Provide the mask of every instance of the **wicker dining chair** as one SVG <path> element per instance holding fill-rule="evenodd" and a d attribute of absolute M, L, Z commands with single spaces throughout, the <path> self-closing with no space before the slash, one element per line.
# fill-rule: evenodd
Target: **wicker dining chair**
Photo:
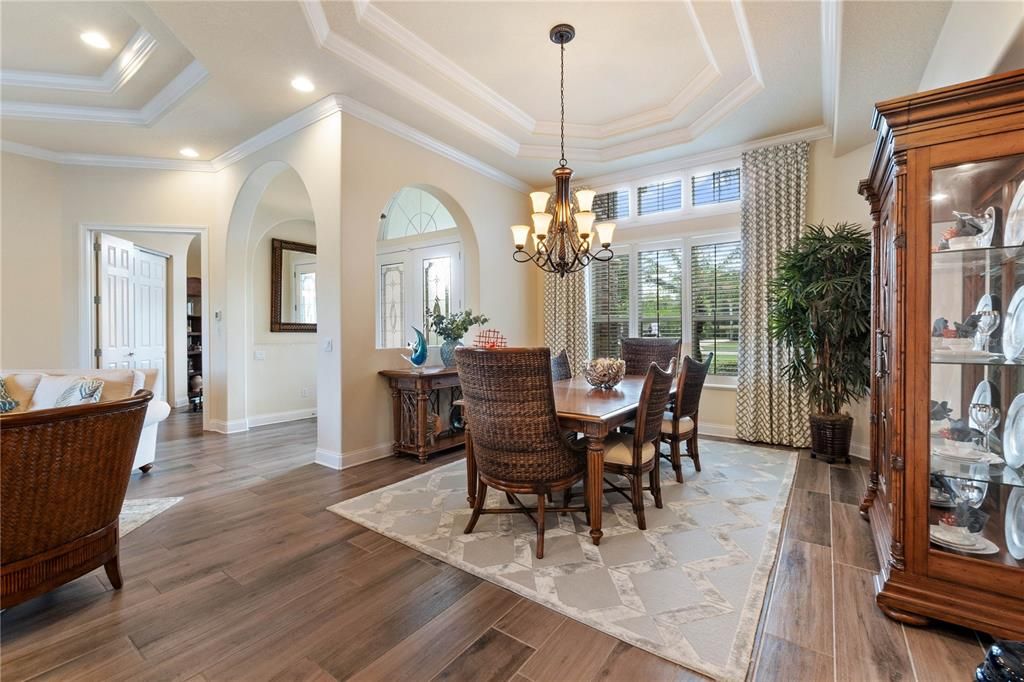
<path fill-rule="evenodd" d="M 701 472 L 698 439 L 698 416 L 701 393 L 713 361 L 714 353 L 710 352 L 703 363 L 698 362 L 688 355 L 684 358 L 676 395 L 670 411 L 666 415 L 662 427 L 661 439 L 670 445 L 669 453 L 660 454 L 671 462 L 677 482 L 683 483 L 681 464 L 681 443 L 686 442 L 686 455 L 692 459 L 696 471 Z"/>
<path fill-rule="evenodd" d="M 103 566 L 113 588 L 122 588 L 119 560 L 119 518 L 151 392 L 142 389 L 133 398 L 69 407 L 0 415 L 0 538 L 0 607 L 8 608 L 53 589 Z"/>
<path fill-rule="evenodd" d="M 660 367 L 667 367 L 674 360 L 678 363 L 681 345 L 681 339 L 665 338 L 630 337 L 621 339 L 621 356 L 625 363 L 625 375 L 645 375 L 653 362 Z"/>
<path fill-rule="evenodd" d="M 545 512 L 587 511 L 586 506 L 570 507 L 570 490 L 574 484 L 584 479 L 586 472 L 585 451 L 568 443 L 559 430 L 552 386 L 550 352 L 549 348 L 516 348 L 488 349 L 459 347 L 455 353 L 467 421 L 471 425 L 472 451 L 476 461 L 478 480 L 472 515 L 465 529 L 467 535 L 472 532 L 481 514 L 525 513 L 537 527 L 536 556 L 543 559 Z M 505 492 L 513 508 L 484 508 L 488 487 Z M 563 506 L 546 508 L 546 495 L 563 491 L 565 500 Z M 536 495 L 536 507 L 528 508 L 516 497 L 523 494 Z"/>
<path fill-rule="evenodd" d="M 633 434 L 614 433 L 605 441 L 604 462 L 604 472 L 625 477 L 630 482 L 629 492 L 605 478 L 605 482 L 609 487 L 603 492 L 617 492 L 631 501 L 639 529 L 646 530 L 643 490 L 650 490 L 657 508 L 663 508 L 658 455 L 664 411 L 672 388 L 675 368 L 674 359 L 669 361 L 667 372 L 652 362 L 647 371 L 638 406 Z M 649 487 L 645 488 L 643 482 L 643 474 L 649 475 Z"/>
<path fill-rule="evenodd" d="M 566 350 L 564 348 L 560 353 L 551 359 L 551 372 L 553 381 L 558 381 L 572 378 L 572 372 Z"/>

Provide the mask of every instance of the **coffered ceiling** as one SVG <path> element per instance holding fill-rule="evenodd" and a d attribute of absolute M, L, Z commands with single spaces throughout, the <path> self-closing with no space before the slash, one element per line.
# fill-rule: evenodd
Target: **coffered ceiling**
<path fill-rule="evenodd" d="M 578 35 L 566 48 L 566 155 L 578 175 L 593 176 L 812 128 L 820 137 L 835 131 L 836 150 L 849 150 L 870 140 L 871 102 L 915 89 L 949 9 L 950 2 L 814 2 L 677 0 L 669 2 L 410 2 L 305 0 L 301 2 L 3 3 L 1 16 L 2 139 L 59 154 L 128 156 L 176 160 L 183 146 L 196 148 L 201 162 L 230 157 L 235 146 L 333 93 L 365 114 L 370 112 L 528 184 L 545 185 L 558 154 L 559 50 L 547 37 L 550 26 L 562 22 L 574 23 Z M 93 49 L 78 38 L 86 30 L 102 31 L 112 45 L 106 50 Z M 297 92 L 288 83 L 299 73 L 314 81 L 314 92 Z"/>

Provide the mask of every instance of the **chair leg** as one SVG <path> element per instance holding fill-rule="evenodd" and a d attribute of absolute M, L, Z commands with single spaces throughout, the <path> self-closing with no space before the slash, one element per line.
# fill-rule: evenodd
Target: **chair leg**
<path fill-rule="evenodd" d="M 694 462 L 695 470 L 700 473 L 701 470 L 699 455 L 698 442 L 696 429 L 695 428 L 688 442 L 688 450 Z"/>
<path fill-rule="evenodd" d="M 552 491 L 549 490 L 546 494 L 547 501 L 552 504 L 554 504 L 554 499 Z"/>
<path fill-rule="evenodd" d="M 536 555 L 538 559 L 542 559 L 544 546 L 545 520 L 545 495 L 537 495 L 537 528 Z"/>
<path fill-rule="evenodd" d="M 477 493 L 471 517 L 464 531 L 465 534 L 471 534 L 480 516 L 483 508 L 487 493 L 487 486 L 482 480 L 478 480 L 477 485 Z"/>
<path fill-rule="evenodd" d="M 670 448 L 672 467 L 675 473 L 675 476 L 678 483 L 683 483 L 683 478 L 681 470 L 681 462 L 680 443 L 679 439 L 674 437 L 671 441 Z"/>
<path fill-rule="evenodd" d="M 660 509 L 663 508 L 660 480 L 660 469 L 659 462 L 655 462 L 655 465 L 649 473 L 651 491 L 655 501 L 655 506 Z"/>
<path fill-rule="evenodd" d="M 646 530 L 646 523 L 644 511 L 643 486 L 642 479 L 642 474 L 638 474 L 630 477 L 631 493 L 634 499 L 633 503 L 639 530 Z"/>
<path fill-rule="evenodd" d="M 563 494 L 563 507 L 567 507 L 571 504 L 572 495 L 573 495 L 571 486 L 566 488 Z"/>
<path fill-rule="evenodd" d="M 120 570 L 119 561 L 119 555 L 116 555 L 105 563 L 104 566 L 105 571 L 110 582 L 114 589 L 121 589 L 123 582 Z"/>

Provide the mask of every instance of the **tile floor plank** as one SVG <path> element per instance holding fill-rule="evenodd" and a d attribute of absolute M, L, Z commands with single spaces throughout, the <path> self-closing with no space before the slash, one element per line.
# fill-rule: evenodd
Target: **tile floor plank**
<path fill-rule="evenodd" d="M 490 629 L 474 642 L 433 679 L 438 680 L 485 682 L 504 682 L 510 678 L 522 664 L 526 660 L 534 653 L 534 649 L 511 637 L 495 629 Z"/>
<path fill-rule="evenodd" d="M 779 680 L 787 680 L 813 682 L 833 679 L 834 663 L 832 656 L 814 651 L 766 633 L 761 641 L 761 648 L 753 678 L 755 682 L 775 682 Z"/>
<path fill-rule="evenodd" d="M 773 596 L 764 632 L 822 654 L 831 656 L 833 649 L 833 595 L 831 550 L 820 545 L 787 538 L 783 544 L 776 568 Z"/>
<path fill-rule="evenodd" d="M 904 628 L 907 642 L 914 667 L 919 681 L 932 680 L 973 680 L 976 667 L 983 661 L 985 652 L 973 631 L 949 625 L 937 624 L 925 629 L 908 626 Z"/>
<path fill-rule="evenodd" d="M 836 665 L 837 681 L 861 682 L 865 680 L 888 680 L 892 682 L 910 681 L 915 679 L 901 625 L 885 616 L 876 606 L 873 599 L 856 598 L 847 600 L 846 608 L 835 610 Z M 873 595 L 873 574 L 869 571 L 837 563 L 834 568 L 837 595 Z"/>
<path fill-rule="evenodd" d="M 497 623 L 496 628 L 534 648 L 539 648 L 556 629 L 565 621 L 566 617 L 546 607 L 526 599 L 523 599 Z"/>
<path fill-rule="evenodd" d="M 619 640 L 572 620 L 567 619 L 548 639 L 545 643 L 523 666 L 519 672 L 534 682 L 563 682 L 567 680 L 588 680 L 594 678 L 603 667 L 605 660 L 615 647 Z"/>
<path fill-rule="evenodd" d="M 840 502 L 831 502 L 832 520 L 832 544 L 834 561 L 873 571 L 878 571 L 879 563 L 869 524 L 861 517 L 858 507 Z"/>

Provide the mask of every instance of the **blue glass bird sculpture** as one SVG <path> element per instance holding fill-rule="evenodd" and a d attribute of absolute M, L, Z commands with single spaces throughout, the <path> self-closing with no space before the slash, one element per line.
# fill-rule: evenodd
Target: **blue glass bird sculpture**
<path fill-rule="evenodd" d="M 418 367 L 423 365 L 427 359 L 428 351 L 428 345 L 422 331 L 416 328 L 412 328 L 416 335 L 416 339 L 415 343 L 410 343 L 409 347 L 412 353 L 408 356 L 404 356 L 413 366 Z"/>

